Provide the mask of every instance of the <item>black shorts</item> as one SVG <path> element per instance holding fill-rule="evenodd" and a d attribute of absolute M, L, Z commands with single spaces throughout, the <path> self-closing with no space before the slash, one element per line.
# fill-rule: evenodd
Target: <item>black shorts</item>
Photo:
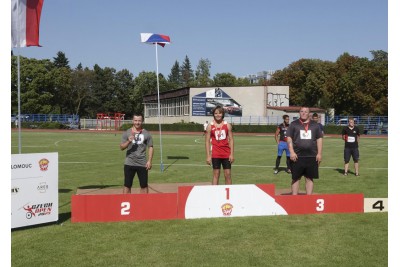
<path fill-rule="evenodd" d="M 146 170 L 146 167 L 136 166 L 124 165 L 124 174 L 125 178 L 124 182 L 124 186 L 128 188 L 131 188 L 133 184 L 133 179 L 137 172 L 138 175 L 139 182 L 141 188 L 145 188 L 148 187 L 148 170 Z"/>
<path fill-rule="evenodd" d="M 229 158 L 212 158 L 212 165 L 213 169 L 220 169 L 222 164 L 223 169 L 231 169 L 231 164 L 229 160 Z"/>
<path fill-rule="evenodd" d="M 358 148 L 345 148 L 344 151 L 344 160 L 346 164 L 349 163 L 351 157 L 352 157 L 354 162 L 357 163 L 359 159 L 359 152 Z"/>
<path fill-rule="evenodd" d="M 319 177 L 318 166 L 318 162 L 316 161 L 316 157 L 299 157 L 296 162 L 292 161 L 290 161 L 291 165 L 292 176 L 292 180 L 299 180 L 303 175 L 307 178 L 318 179 Z"/>

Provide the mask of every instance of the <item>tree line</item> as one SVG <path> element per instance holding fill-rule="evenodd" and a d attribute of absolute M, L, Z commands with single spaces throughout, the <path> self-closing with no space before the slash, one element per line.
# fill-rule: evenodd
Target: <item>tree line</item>
<path fill-rule="evenodd" d="M 118 71 L 111 67 L 102 68 L 96 64 L 90 69 L 79 64 L 74 68 L 69 67 L 69 60 L 61 50 L 52 60 L 20 57 L 20 84 L 21 114 L 76 114 L 82 117 L 95 118 L 97 113 L 111 113 L 118 112 L 125 113 L 127 117 L 131 117 L 134 112 L 143 112 L 143 105 L 142 100 L 144 95 L 157 93 L 157 80 L 156 73 L 142 71 L 135 78 L 132 73 L 125 69 Z M 257 85 L 288 85 L 290 89 L 290 105 L 298 106 L 305 105 L 312 107 L 335 108 L 336 114 L 375 115 L 388 115 L 388 55 L 386 51 L 371 51 L 373 59 L 362 58 L 344 53 L 334 62 L 311 59 L 301 59 L 292 63 L 287 67 L 274 73 L 269 80 L 260 80 Z M 182 63 L 175 61 L 168 76 L 159 73 L 159 87 L 161 92 L 187 87 L 238 87 L 251 85 L 247 78 L 236 77 L 230 73 L 216 73 L 212 79 L 210 74 L 211 62 L 207 59 L 200 59 L 194 72 L 187 54 Z M 11 113 L 16 115 L 18 107 L 17 89 L 17 57 L 12 55 L 11 78 Z"/>

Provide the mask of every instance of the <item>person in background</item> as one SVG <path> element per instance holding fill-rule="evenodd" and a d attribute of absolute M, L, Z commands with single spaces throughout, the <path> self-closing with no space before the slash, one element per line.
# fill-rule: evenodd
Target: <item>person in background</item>
<path fill-rule="evenodd" d="M 290 154 L 289 149 L 287 143 L 287 138 L 286 133 L 289 126 L 289 116 L 287 115 L 283 115 L 283 118 L 284 122 L 279 125 L 278 125 L 277 129 L 275 133 L 275 139 L 278 145 L 278 149 L 276 161 L 275 166 L 274 174 L 277 174 L 279 171 L 279 167 L 281 159 L 283 152 L 285 152 L 286 158 L 286 164 L 287 166 L 286 171 L 287 173 L 291 173 L 290 166 Z"/>
<path fill-rule="evenodd" d="M 143 114 L 134 114 L 133 119 L 133 127 L 127 130 L 123 133 L 120 145 L 120 149 L 123 150 L 127 149 L 124 165 L 124 183 L 123 194 L 130 194 L 134 177 L 137 173 L 140 185 L 140 193 L 148 193 L 148 172 L 152 167 L 152 162 L 154 150 L 153 149 L 153 142 L 152 137 L 148 131 L 142 128 L 143 118 Z M 148 147 L 148 157 L 146 160 L 146 150 Z"/>
<path fill-rule="evenodd" d="M 205 136 L 207 130 L 208 122 L 207 120 L 203 125 L 204 130 L 203 131 L 203 136 Z"/>
<path fill-rule="evenodd" d="M 355 125 L 354 118 L 350 117 L 348 121 L 348 126 L 345 126 L 342 131 L 342 138 L 345 142 L 344 151 L 344 175 L 347 176 L 348 174 L 349 162 L 351 157 L 353 158 L 355 171 L 355 175 L 359 177 L 359 151 L 358 147 L 360 135 L 360 131 L 358 127 L 356 126 Z"/>
<path fill-rule="evenodd" d="M 306 195 L 312 195 L 314 186 L 314 180 L 319 178 L 318 166 L 322 159 L 322 152 L 323 140 L 321 131 L 317 123 L 310 119 L 309 115 L 310 111 L 308 107 L 301 107 L 299 113 L 301 117 L 291 123 L 287 131 L 287 141 L 290 153 L 292 177 L 291 189 L 293 195 L 297 195 L 299 191 L 299 185 L 302 176 L 305 176 Z"/>
<path fill-rule="evenodd" d="M 234 161 L 234 141 L 231 124 L 223 120 L 225 115 L 224 109 L 220 106 L 216 106 L 212 112 L 214 119 L 207 127 L 205 139 L 206 161 L 207 165 L 212 165 L 213 171 L 213 176 L 212 185 L 218 185 L 219 183 L 220 170 L 222 165 L 224 172 L 225 184 L 232 184 L 231 171 L 231 166 Z M 210 149 L 212 144 L 212 150 Z"/>
<path fill-rule="evenodd" d="M 312 120 L 316 122 L 316 124 L 317 122 L 322 133 L 322 136 L 324 136 L 324 128 L 322 124 L 320 122 L 319 117 L 317 113 L 313 113 L 312 118 Z"/>

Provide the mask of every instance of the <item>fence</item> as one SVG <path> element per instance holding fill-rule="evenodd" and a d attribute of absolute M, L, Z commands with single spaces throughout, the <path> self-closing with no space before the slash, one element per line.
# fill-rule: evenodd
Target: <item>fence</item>
<path fill-rule="evenodd" d="M 58 122 L 70 125 L 76 125 L 80 124 L 81 129 L 89 129 L 108 130 L 115 129 L 115 120 L 110 120 L 106 127 L 98 122 L 100 121 L 96 119 L 79 119 L 79 116 L 75 115 L 39 114 L 25 114 L 21 116 L 21 121 L 38 122 Z M 388 134 L 388 116 L 352 116 L 355 120 L 355 125 L 364 125 L 364 134 L 380 135 L 384 134 Z M 282 123 L 282 116 L 244 116 L 240 117 L 226 116 L 225 120 L 232 124 L 239 125 L 277 125 Z M 333 117 L 326 117 L 325 122 L 321 122 L 325 125 L 333 125 L 344 126 L 348 124 L 348 120 L 350 116 L 337 116 Z M 120 120 L 117 126 L 121 126 L 124 124 L 131 124 L 132 120 Z M 12 117 L 12 122 L 16 120 L 17 116 L 13 115 Z"/>

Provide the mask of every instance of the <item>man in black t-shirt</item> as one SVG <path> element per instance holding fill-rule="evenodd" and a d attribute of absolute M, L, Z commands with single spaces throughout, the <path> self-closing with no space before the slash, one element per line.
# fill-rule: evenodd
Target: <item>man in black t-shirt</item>
<path fill-rule="evenodd" d="M 351 157 L 353 158 L 355 171 L 355 175 L 359 177 L 359 163 L 358 165 L 359 158 L 359 154 L 358 145 L 360 136 L 360 132 L 358 127 L 354 125 L 354 118 L 349 117 L 348 122 L 348 126 L 344 127 L 342 131 L 342 138 L 345 142 L 344 153 L 344 175 L 347 176 L 348 172 L 349 162 Z"/>
<path fill-rule="evenodd" d="M 322 159 L 322 133 L 317 123 L 311 120 L 309 115 L 310 111 L 308 107 L 301 107 L 300 112 L 300 118 L 292 122 L 289 127 L 287 133 L 287 142 L 289 147 L 291 163 L 292 177 L 292 182 L 291 187 L 293 195 L 297 195 L 299 190 L 300 177 L 305 176 L 306 184 L 306 194 L 310 196 L 313 192 L 314 183 L 313 180 L 319 178 L 318 167 Z"/>
<path fill-rule="evenodd" d="M 275 165 L 275 169 L 274 174 L 278 174 L 279 170 L 280 161 L 284 151 L 285 151 L 286 155 L 286 164 L 287 166 L 286 171 L 287 173 L 291 173 L 290 166 L 290 155 L 289 150 L 287 144 L 287 139 L 286 132 L 289 126 L 289 116 L 287 115 L 283 115 L 283 118 L 284 122 L 279 125 L 278 126 L 275 135 L 275 139 L 278 145 L 278 151 L 276 160 Z"/>

